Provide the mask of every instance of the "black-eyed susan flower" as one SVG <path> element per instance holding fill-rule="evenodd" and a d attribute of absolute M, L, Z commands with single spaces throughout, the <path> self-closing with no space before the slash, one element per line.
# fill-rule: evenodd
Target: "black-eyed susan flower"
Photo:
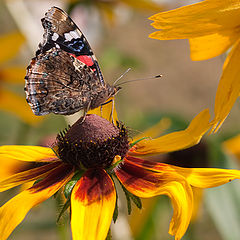
<path fill-rule="evenodd" d="M 22 84 L 25 82 L 23 80 L 26 72 L 25 67 L 22 67 L 15 64 L 10 64 L 9 61 L 16 57 L 19 51 L 25 40 L 23 36 L 18 32 L 13 32 L 0 36 L 0 53 L 1 51 L 0 58 L 0 109 L 15 114 L 21 118 L 25 122 L 30 124 L 34 124 L 42 120 L 42 119 L 33 116 L 31 111 L 26 103 L 25 97 L 23 97 L 13 91 L 8 91 L 13 85 L 17 86 Z"/>
<path fill-rule="evenodd" d="M 225 61 L 221 78 L 216 95 L 215 102 L 215 113 L 213 130 L 217 131 L 229 113 L 240 93 L 240 71 L 239 67 L 240 49 L 240 36 L 239 32 L 240 20 L 240 1 L 238 0 L 227 1 L 213 0 L 206 0 L 198 3 L 183 7 L 170 11 L 158 13 L 150 17 L 150 20 L 153 20 L 152 26 L 159 30 L 149 35 L 151 38 L 163 40 L 178 39 L 189 39 L 192 60 L 203 60 L 215 57 L 231 49 Z"/>
<path fill-rule="evenodd" d="M 170 226 L 169 233 L 175 236 L 176 240 L 181 239 L 189 224 L 193 208 L 193 198 L 192 187 L 205 188 L 217 186 L 228 182 L 234 179 L 240 178 L 240 171 L 234 170 L 191 168 L 182 168 L 162 163 L 158 163 L 140 159 L 138 156 L 159 154 L 186 148 L 196 144 L 210 127 L 208 110 L 205 110 L 193 119 L 187 129 L 169 134 L 155 139 L 142 138 L 133 142 L 129 142 L 127 129 L 120 123 L 115 125 L 98 115 L 92 114 L 87 115 L 84 122 L 80 119 L 72 127 L 58 135 L 55 146 L 51 148 L 34 146 L 0 146 L 0 160 L 10 160 L 42 163 L 38 167 L 18 173 L 4 179 L 0 183 L 0 192 L 27 182 L 36 181 L 34 185 L 15 196 L 0 208 L 0 239 L 5 240 L 22 220 L 30 209 L 53 195 L 63 188 L 66 198 L 66 206 L 71 206 L 71 226 L 73 239 L 104 240 L 107 236 L 112 219 L 116 220 L 116 203 L 117 195 L 114 181 L 117 179 L 125 192 L 128 202 L 132 199 L 140 208 L 141 206 L 139 198 L 148 198 L 163 194 L 168 196 L 171 200 L 174 211 Z"/>

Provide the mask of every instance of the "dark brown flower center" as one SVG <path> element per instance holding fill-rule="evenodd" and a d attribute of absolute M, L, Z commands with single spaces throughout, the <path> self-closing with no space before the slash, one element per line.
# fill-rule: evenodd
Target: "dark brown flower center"
<path fill-rule="evenodd" d="M 127 132 L 123 125 L 118 124 L 115 126 L 111 123 L 105 119 L 93 114 L 87 115 L 83 123 L 81 118 L 65 133 L 60 133 L 57 137 L 58 154 L 62 161 L 72 164 L 79 168 L 83 167 L 88 168 L 101 167 L 105 168 L 110 166 L 115 156 L 119 155 L 123 158 L 127 152 L 129 148 L 129 144 L 128 139 Z"/>

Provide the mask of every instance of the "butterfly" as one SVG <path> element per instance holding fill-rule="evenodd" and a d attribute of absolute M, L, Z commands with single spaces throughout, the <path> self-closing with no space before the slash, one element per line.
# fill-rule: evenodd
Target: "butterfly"
<path fill-rule="evenodd" d="M 45 13 L 45 17 L 41 21 L 44 29 L 43 40 L 39 45 L 36 55 L 31 61 L 27 68 L 27 72 L 25 78 L 25 87 L 26 99 L 34 114 L 39 116 L 51 113 L 66 115 L 70 115 L 80 110 L 84 110 L 85 114 L 88 110 L 97 108 L 105 103 L 119 91 L 120 87 L 112 86 L 105 82 L 97 60 L 86 38 L 70 17 L 61 8 L 53 7 Z"/>

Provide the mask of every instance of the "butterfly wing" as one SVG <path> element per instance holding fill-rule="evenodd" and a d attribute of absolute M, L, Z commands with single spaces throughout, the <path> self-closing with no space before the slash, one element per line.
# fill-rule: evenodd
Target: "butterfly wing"
<path fill-rule="evenodd" d="M 43 42 L 39 44 L 39 48 L 36 53 L 36 57 L 32 59 L 27 71 L 25 87 L 26 97 L 27 101 L 31 107 L 35 115 L 44 115 L 52 112 L 56 114 L 70 115 L 82 109 L 87 110 L 95 108 L 99 106 L 115 93 L 113 88 L 109 84 L 105 84 L 101 71 L 95 56 L 92 51 L 90 46 L 85 37 L 68 15 L 62 10 L 56 7 L 53 7 L 46 12 L 45 16 L 42 20 L 42 24 L 44 28 Z"/>
<path fill-rule="evenodd" d="M 92 69 L 102 85 L 105 85 L 104 79 L 98 63 L 96 58 L 87 40 L 83 34 L 80 30 L 68 15 L 62 9 L 55 7 L 53 7 L 47 11 L 44 18 L 42 19 L 42 23 L 44 30 L 43 42 L 39 45 L 39 49 L 36 53 L 42 52 L 42 53 L 52 48 L 52 47 L 56 47 L 61 49 L 71 54 L 79 60 L 87 65 Z"/>
<path fill-rule="evenodd" d="M 44 53 L 41 53 L 34 58 L 32 60 L 27 70 L 25 89 L 27 101 L 31 107 L 35 115 L 44 115 L 52 112 L 56 114 L 70 115 L 82 109 L 87 109 L 89 104 L 93 99 L 97 99 L 102 90 L 103 87 L 99 85 L 98 79 L 92 69 L 72 56 L 60 49 L 54 47 Z M 108 98 L 107 94 L 104 98 Z"/>

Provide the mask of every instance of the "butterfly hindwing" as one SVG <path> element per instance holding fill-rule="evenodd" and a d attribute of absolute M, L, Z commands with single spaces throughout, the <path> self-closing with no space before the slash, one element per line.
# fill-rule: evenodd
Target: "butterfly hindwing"
<path fill-rule="evenodd" d="M 104 90 L 102 86 L 98 84 L 98 80 L 92 69 L 72 56 L 60 49 L 54 47 L 43 54 L 40 54 L 32 60 L 27 70 L 25 89 L 28 103 L 29 103 L 35 115 L 44 115 L 51 112 L 58 114 L 68 115 L 73 113 L 82 109 L 86 109 L 91 99 L 95 99 L 99 93 Z"/>

